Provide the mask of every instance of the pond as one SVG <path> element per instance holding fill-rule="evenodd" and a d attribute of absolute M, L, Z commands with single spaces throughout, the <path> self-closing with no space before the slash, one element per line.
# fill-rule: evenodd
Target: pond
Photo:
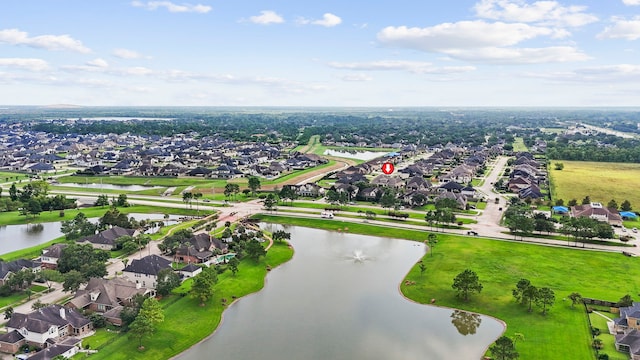
<path fill-rule="evenodd" d="M 230 359 L 347 359 L 351 360 L 364 359 L 480 359 L 486 348 L 503 332 L 503 325 L 494 319 L 476 314 L 414 303 L 401 295 L 398 286 L 408 271 L 424 253 L 425 247 L 420 243 L 384 238 L 349 234 L 297 227 L 287 227 L 295 253 L 292 260 L 270 272 L 263 290 L 239 300 L 225 311 L 223 322 L 212 336 L 179 356 L 180 360 L 211 358 Z M 270 232 L 280 227 L 273 225 L 265 225 Z"/>
<path fill-rule="evenodd" d="M 380 157 L 385 156 L 386 152 L 361 151 L 340 151 L 328 149 L 322 154 L 326 155 L 345 158 L 349 158 L 354 159 L 368 161 Z"/>
<path fill-rule="evenodd" d="M 72 187 L 83 188 L 98 189 L 113 190 L 138 191 L 153 189 L 159 189 L 164 187 L 155 186 L 135 185 L 123 185 L 111 184 L 89 183 L 56 183 L 51 185 L 56 186 Z"/>
<path fill-rule="evenodd" d="M 0 225 L 0 254 L 4 254 L 10 252 L 42 244 L 64 235 L 61 231 L 61 221 L 56 222 L 51 222 L 35 224 L 9 225 Z M 139 221 L 148 219 L 158 221 L 164 221 L 166 226 L 176 224 L 181 215 L 170 215 L 168 220 L 164 220 L 163 214 L 132 213 L 127 216 L 132 217 Z M 153 232 L 157 232 L 160 228 L 157 227 L 149 229 Z M 90 218 L 89 220 L 93 222 L 97 222 L 99 218 Z"/>

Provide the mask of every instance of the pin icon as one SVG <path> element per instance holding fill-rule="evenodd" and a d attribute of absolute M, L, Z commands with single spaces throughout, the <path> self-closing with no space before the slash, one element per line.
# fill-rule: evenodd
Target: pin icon
<path fill-rule="evenodd" d="M 382 171 L 383 173 L 388 175 L 394 172 L 394 166 L 393 164 L 389 162 L 385 162 L 382 166 Z"/>

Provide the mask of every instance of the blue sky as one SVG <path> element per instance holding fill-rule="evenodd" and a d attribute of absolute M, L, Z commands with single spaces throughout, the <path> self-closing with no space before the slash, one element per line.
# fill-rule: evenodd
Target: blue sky
<path fill-rule="evenodd" d="M 7 0 L 0 3 L 0 105 L 39 105 L 62 104 L 88 105 L 327 106 L 637 106 L 640 93 L 640 0 L 592 0 L 552 1 L 496 0 L 417 1 L 413 0 L 237 1 L 204 0 L 195 2 L 126 0 Z"/>

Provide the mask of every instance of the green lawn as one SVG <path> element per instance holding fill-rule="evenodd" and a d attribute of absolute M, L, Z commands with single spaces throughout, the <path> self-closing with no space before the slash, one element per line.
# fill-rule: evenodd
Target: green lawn
<path fill-rule="evenodd" d="M 524 141 L 522 137 L 517 137 L 514 139 L 513 146 L 513 151 L 516 152 L 521 152 L 528 151 L 528 147 L 524 144 Z"/>
<path fill-rule="evenodd" d="M 615 349 L 615 337 L 608 332 L 607 321 L 606 319 L 599 315 L 594 313 L 590 313 L 589 316 L 592 326 L 599 329 L 601 332 L 597 338 L 603 340 L 604 348 L 598 352 L 608 354 L 610 360 L 627 360 L 630 358 L 626 354 L 619 352 Z M 602 314 L 610 318 L 614 319 L 619 316 L 616 314 L 612 314 L 604 312 Z"/>
<path fill-rule="evenodd" d="M 610 200 L 615 199 L 619 205 L 625 200 L 629 200 L 633 207 L 640 208 L 640 194 L 637 190 L 638 180 L 640 176 L 640 164 L 624 163 L 584 162 L 560 160 L 550 160 L 549 175 L 550 173 L 552 200 L 563 199 L 565 203 L 574 198 L 580 203 L 583 198 L 588 195 L 592 201 L 602 202 L 605 206 Z M 564 170 L 555 170 L 554 164 L 559 161 L 564 164 Z"/>
<path fill-rule="evenodd" d="M 435 248 L 432 257 L 428 254 L 422 259 L 428 270 L 421 276 L 417 264 L 408 274 L 405 280 L 414 281 L 416 285 L 401 285 L 401 291 L 409 298 L 421 303 L 428 303 L 435 298 L 438 305 L 478 312 L 499 318 L 507 323 L 506 334 L 510 336 L 517 332 L 523 334 L 526 340 L 517 344 L 522 359 L 592 359 L 591 338 L 584 311 L 577 307 L 572 309 L 568 300 L 563 300 L 572 292 L 576 291 L 587 297 L 616 301 L 625 294 L 639 294 L 640 284 L 630 280 L 640 276 L 640 259 L 625 257 L 619 254 L 556 248 L 512 242 L 438 234 L 439 242 Z M 345 231 L 370 235 L 391 237 L 422 241 L 426 238 L 426 232 L 333 221 L 262 216 L 257 216 L 264 221 Z M 537 287 L 549 287 L 555 291 L 556 303 L 544 317 L 536 307 L 531 314 L 514 301 L 511 291 L 520 278 L 529 278 Z M 467 267 L 474 270 L 478 275 L 484 287 L 481 294 L 473 296 L 468 303 L 458 299 L 451 288 L 452 279 Z"/>
<path fill-rule="evenodd" d="M 8 212 L 0 212 L 0 224 L 7 225 L 11 225 L 31 223 L 53 222 L 73 219 L 79 212 L 83 212 L 88 218 L 101 217 L 110 207 L 89 207 L 80 209 L 70 209 L 64 210 L 64 216 L 60 218 L 60 211 L 45 211 L 35 217 L 29 216 L 28 218 L 20 215 L 18 211 Z M 118 208 L 119 211 L 126 214 L 133 213 L 166 214 L 183 215 L 197 215 L 197 211 L 195 207 L 193 209 L 183 208 L 169 208 L 141 205 L 133 205 L 128 207 L 122 207 Z M 201 215 L 211 214 L 210 211 L 199 210 Z"/>
<path fill-rule="evenodd" d="M 23 173 L 13 172 L 0 171 L 0 182 L 4 183 L 7 182 L 13 182 L 17 180 L 26 179 L 30 178 L 28 177 L 30 176 Z"/>
<path fill-rule="evenodd" d="M 119 360 L 130 359 L 168 359 L 182 352 L 211 334 L 219 324 L 223 310 L 232 302 L 232 296 L 241 297 L 260 290 L 264 285 L 264 280 L 267 273 L 266 266 L 275 267 L 289 260 L 293 254 L 293 250 L 285 243 L 276 243 L 268 252 L 266 258 L 262 258 L 259 263 L 246 259 L 241 261 L 237 275 L 233 276 L 229 271 L 218 276 L 219 280 L 214 288 L 215 296 L 203 307 L 199 306 L 199 301 L 188 296 L 183 296 L 176 294 L 161 300 L 164 309 L 165 321 L 159 325 L 155 334 L 151 337 L 144 340 L 145 350 L 141 351 L 137 350 L 137 340 L 129 339 L 125 334 L 117 336 L 114 340 L 98 347 L 99 353 L 80 358 Z M 95 341 L 93 337 L 86 338 L 84 342 L 99 342 L 104 335 L 100 335 Z M 227 299 L 227 306 L 222 305 L 221 298 Z"/>

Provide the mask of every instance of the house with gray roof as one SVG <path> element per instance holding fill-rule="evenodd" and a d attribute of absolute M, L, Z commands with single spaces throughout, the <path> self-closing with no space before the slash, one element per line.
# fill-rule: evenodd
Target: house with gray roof
<path fill-rule="evenodd" d="M 131 263 L 123 269 L 123 277 L 130 281 L 140 285 L 143 288 L 155 290 L 157 283 L 157 277 L 160 270 L 171 267 L 172 262 L 160 256 L 154 254 L 138 259 L 133 259 Z"/>
<path fill-rule="evenodd" d="M 139 234 L 139 231 L 132 229 L 126 229 L 118 226 L 114 226 L 111 228 L 103 231 L 97 234 L 85 237 L 76 241 L 82 244 L 84 243 L 91 244 L 94 248 L 106 250 L 111 250 L 115 248 L 117 244 L 116 242 L 120 237 L 127 236 L 135 236 Z"/>
<path fill-rule="evenodd" d="M 615 342 L 616 349 L 621 352 L 629 353 L 631 360 L 640 360 L 640 303 L 634 302 L 631 307 L 620 307 L 620 317 L 614 320 Z"/>
<path fill-rule="evenodd" d="M 0 261 L 0 285 L 4 285 L 11 275 L 24 269 L 28 269 L 33 272 L 37 272 L 41 270 L 41 263 L 35 261 L 24 259 L 18 259 L 18 260 L 7 262 Z"/>

